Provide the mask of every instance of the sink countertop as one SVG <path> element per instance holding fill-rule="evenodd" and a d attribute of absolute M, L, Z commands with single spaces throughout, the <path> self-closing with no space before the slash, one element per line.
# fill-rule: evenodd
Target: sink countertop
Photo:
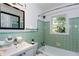
<path fill-rule="evenodd" d="M 1 55 L 4 56 L 9 56 L 17 53 L 23 50 L 31 48 L 33 45 L 26 42 L 23 42 L 19 44 L 16 45 L 18 46 L 12 45 L 11 46 L 7 48 L 7 50 L 3 52 L 1 50 L 0 52 L 2 52 Z"/>

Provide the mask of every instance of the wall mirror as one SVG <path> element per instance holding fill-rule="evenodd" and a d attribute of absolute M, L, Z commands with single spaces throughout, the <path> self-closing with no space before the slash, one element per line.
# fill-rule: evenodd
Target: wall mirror
<path fill-rule="evenodd" d="M 1 4 L 0 17 L 0 29 L 24 29 L 24 23 L 25 25 L 24 20 L 24 11 L 18 9 L 9 5 L 5 3 L 3 4 Z"/>
<path fill-rule="evenodd" d="M 19 16 L 8 13 L 4 12 L 1 12 L 1 28 L 7 28 L 5 29 L 16 28 L 14 29 L 20 28 L 20 17 Z"/>

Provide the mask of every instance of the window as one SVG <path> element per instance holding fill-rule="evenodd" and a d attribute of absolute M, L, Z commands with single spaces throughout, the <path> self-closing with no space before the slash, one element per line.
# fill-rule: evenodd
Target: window
<path fill-rule="evenodd" d="M 52 16 L 51 25 L 50 29 L 51 27 L 51 33 L 58 34 L 68 34 L 68 21 L 66 17 L 67 16 L 62 15 L 53 17 Z"/>

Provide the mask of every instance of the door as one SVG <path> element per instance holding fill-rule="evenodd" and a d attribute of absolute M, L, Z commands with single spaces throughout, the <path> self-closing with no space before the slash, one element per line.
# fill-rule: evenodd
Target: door
<path fill-rule="evenodd" d="M 78 50 L 79 46 L 78 48 L 79 40 L 79 36 L 78 38 L 79 34 L 79 29 L 78 31 L 79 27 L 79 18 L 78 17 L 76 18 L 72 18 L 69 20 L 70 28 L 69 35 L 69 39 L 70 49 L 73 51 L 77 52 L 79 49 Z"/>

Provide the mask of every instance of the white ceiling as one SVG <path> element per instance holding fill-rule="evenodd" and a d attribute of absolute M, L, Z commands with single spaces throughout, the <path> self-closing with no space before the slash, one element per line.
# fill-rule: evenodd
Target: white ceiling
<path fill-rule="evenodd" d="M 57 6 L 61 5 L 65 3 L 36 3 L 37 6 L 40 10 L 45 11 L 50 10 L 52 8 L 59 7 Z"/>

